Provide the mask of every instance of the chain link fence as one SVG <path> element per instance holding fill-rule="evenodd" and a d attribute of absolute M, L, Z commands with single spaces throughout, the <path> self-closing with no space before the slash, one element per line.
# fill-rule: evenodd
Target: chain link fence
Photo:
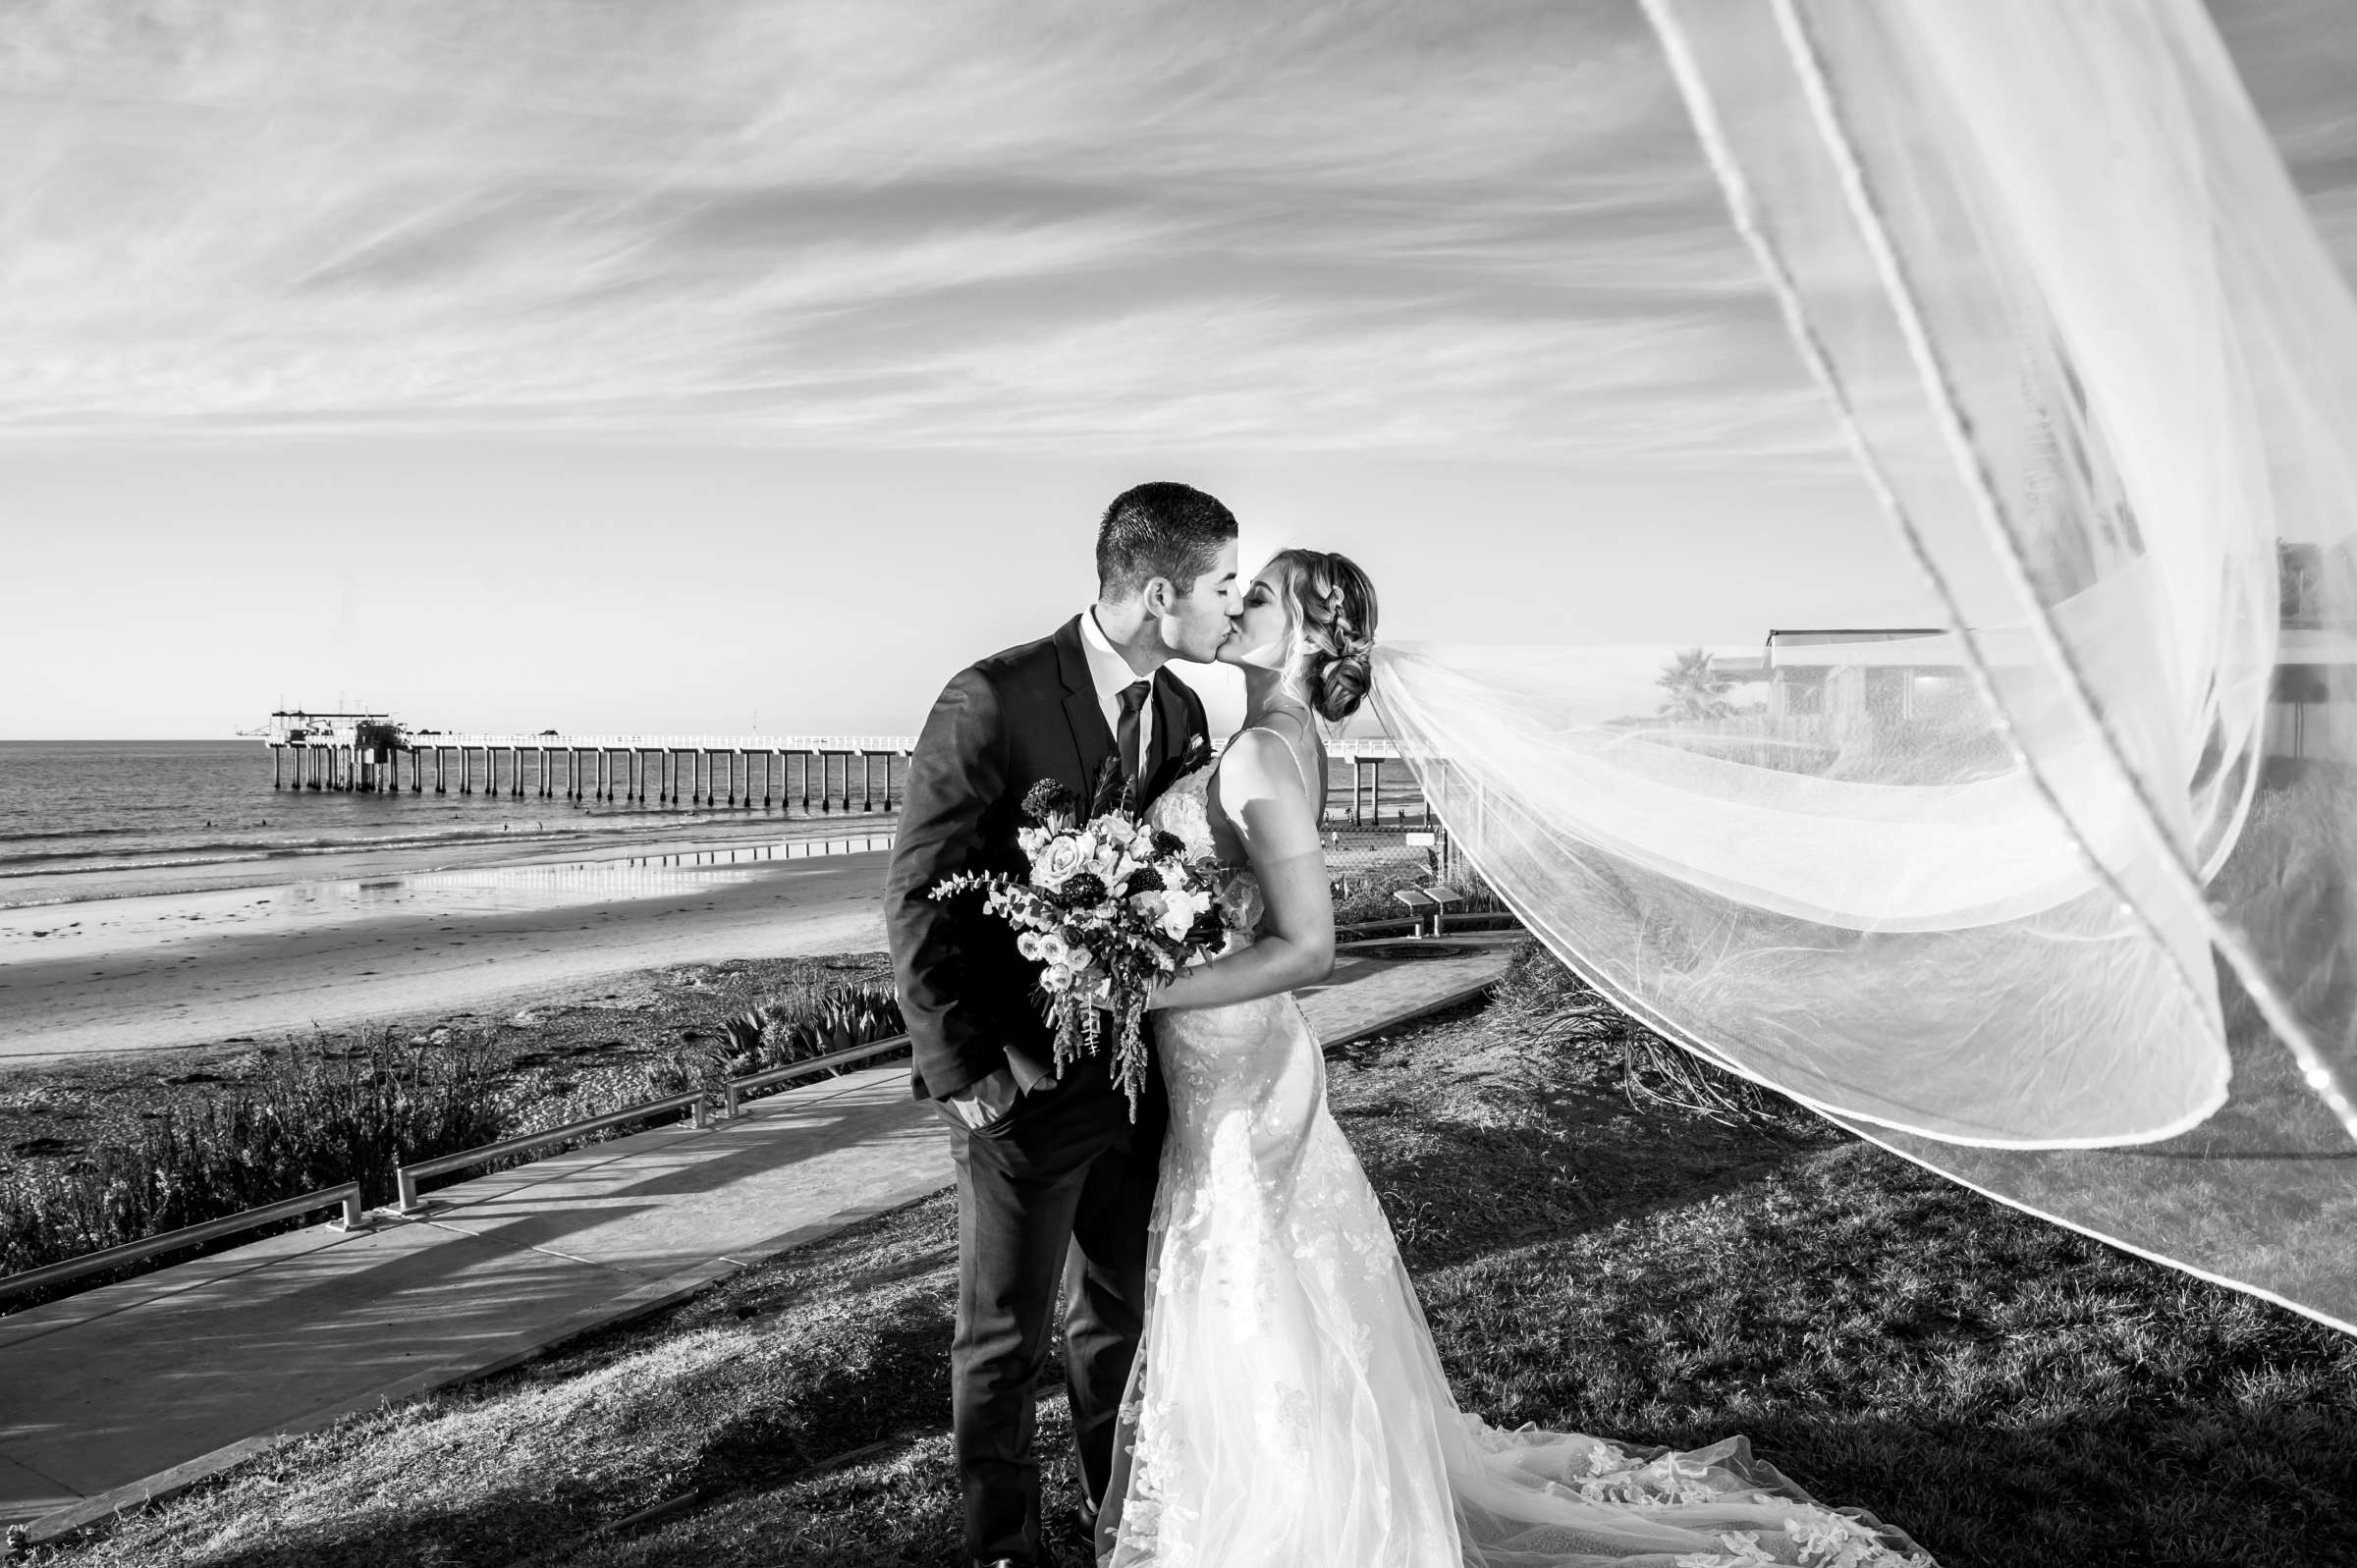
<path fill-rule="evenodd" d="M 1415 889 L 1450 898 L 1448 920 L 1499 925 L 1511 920 L 1503 903 L 1453 850 L 1448 830 L 1431 810 L 1410 768 L 1398 758 L 1337 756 L 1333 763 L 1325 813 L 1326 852 L 1338 926 L 1359 928 L 1398 926 L 1403 929 L 1414 923 L 1410 908 L 1396 895 Z"/>

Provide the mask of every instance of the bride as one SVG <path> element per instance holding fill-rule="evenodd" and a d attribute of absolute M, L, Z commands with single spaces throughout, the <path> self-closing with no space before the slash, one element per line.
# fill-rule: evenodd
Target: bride
<path fill-rule="evenodd" d="M 1177 977 L 1156 996 L 1158 1055 L 1171 1106 L 1154 1212 L 1145 1329 L 1124 1401 L 1096 1548 L 1104 1568 L 1522 1568 L 1526 1565 L 1929 1564 L 1897 1532 L 1816 1505 L 1734 1437 L 1697 1452 L 1639 1451 L 1577 1433 L 1497 1431 L 1456 1408 L 1378 1199 L 1325 1104 L 1321 1049 L 1289 989 L 1325 979 L 1334 964 L 1333 913 L 1319 832 L 1326 753 L 1313 715 L 1339 723 L 1357 709 L 1367 688 L 1377 599 L 1365 574 L 1343 556 L 1288 549 L 1258 574 L 1220 659 L 1243 672 L 1246 721 L 1219 760 L 1172 785 L 1151 811 L 1157 825 L 1215 854 L 1231 874 L 1223 899 L 1236 929 L 1222 956 Z"/>

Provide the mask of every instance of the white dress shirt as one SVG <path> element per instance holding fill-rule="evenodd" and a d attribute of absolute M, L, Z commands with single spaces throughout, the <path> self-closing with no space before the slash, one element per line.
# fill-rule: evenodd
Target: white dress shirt
<path fill-rule="evenodd" d="M 1110 641 L 1097 622 L 1093 605 L 1080 616 L 1080 631 L 1092 679 L 1109 730 L 1118 744 L 1122 692 L 1141 678 Z M 1152 689 L 1140 709 L 1138 764 L 1142 774 L 1151 751 L 1155 715 Z"/>

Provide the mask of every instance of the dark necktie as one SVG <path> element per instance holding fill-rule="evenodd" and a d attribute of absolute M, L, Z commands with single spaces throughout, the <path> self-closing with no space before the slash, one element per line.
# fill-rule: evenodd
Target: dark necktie
<path fill-rule="evenodd" d="M 1124 688 L 1120 695 L 1120 713 L 1117 736 L 1118 749 L 1124 780 L 1132 784 L 1138 782 L 1141 759 L 1141 713 L 1151 689 L 1150 681 L 1141 679 Z"/>

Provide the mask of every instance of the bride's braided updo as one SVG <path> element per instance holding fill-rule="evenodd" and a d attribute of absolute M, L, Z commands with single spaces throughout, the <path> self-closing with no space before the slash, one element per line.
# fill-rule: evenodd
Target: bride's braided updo
<path fill-rule="evenodd" d="M 1345 556 L 1304 549 L 1285 549 L 1272 558 L 1295 633 L 1287 676 L 1317 714 L 1335 724 L 1346 719 L 1360 707 L 1370 683 L 1369 654 L 1373 645 L 1377 614 L 1376 592 L 1366 573 Z"/>

